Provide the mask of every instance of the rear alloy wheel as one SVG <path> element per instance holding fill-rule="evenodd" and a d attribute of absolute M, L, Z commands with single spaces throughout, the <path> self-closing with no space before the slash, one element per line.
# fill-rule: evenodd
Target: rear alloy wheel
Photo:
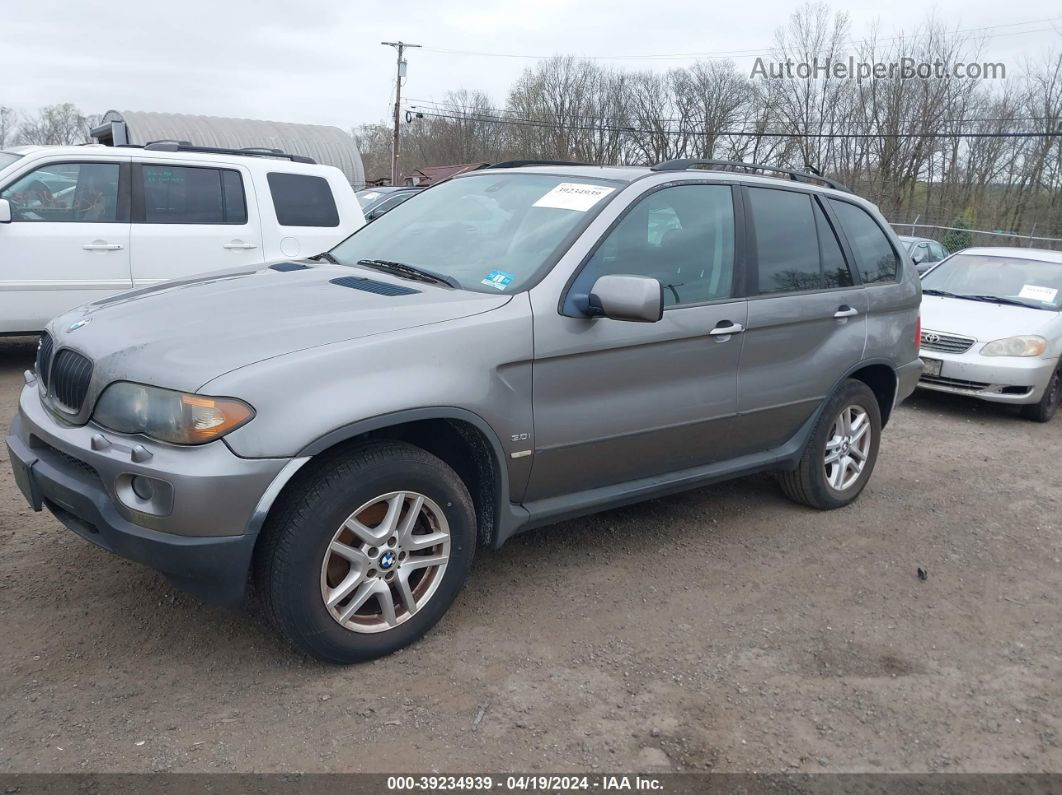
<path fill-rule="evenodd" d="M 477 537 L 476 513 L 464 482 L 445 462 L 416 446 L 397 442 L 375 442 L 309 463 L 267 521 L 254 560 L 255 586 L 274 625 L 296 648 L 326 662 L 347 663 L 370 660 L 393 652 L 420 638 L 440 619 L 455 598 L 469 573 Z"/>
<path fill-rule="evenodd" d="M 880 407 L 872 390 L 863 382 L 851 379 L 844 383 L 824 407 L 806 445 L 797 468 L 781 473 L 780 480 L 784 493 L 795 501 L 818 509 L 827 510 L 846 506 L 857 498 L 867 483 L 875 465 L 881 434 Z"/>
<path fill-rule="evenodd" d="M 826 440 L 823 465 L 827 484 L 838 493 L 842 493 L 853 486 L 861 475 L 867 463 L 873 435 L 868 413 L 858 405 L 849 405 L 842 409 L 834 421 Z"/>
<path fill-rule="evenodd" d="M 1062 399 L 1062 365 L 1055 371 L 1039 403 L 1021 406 L 1021 413 L 1024 418 L 1043 423 L 1051 420 L 1056 413 Z"/>

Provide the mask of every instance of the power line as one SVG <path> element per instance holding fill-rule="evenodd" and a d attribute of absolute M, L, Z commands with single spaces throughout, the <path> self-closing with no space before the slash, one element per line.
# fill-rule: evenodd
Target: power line
<path fill-rule="evenodd" d="M 433 118 L 446 119 L 549 129 L 564 129 L 570 131 L 586 131 L 681 136 L 737 136 L 767 138 L 809 138 L 813 139 L 836 138 L 904 138 L 913 137 L 936 138 L 1027 138 L 1062 137 L 1062 130 L 1044 132 L 1034 131 L 1006 132 L 921 132 L 913 134 L 907 133 L 808 133 L 787 131 L 739 130 L 726 130 L 712 131 L 693 129 L 680 130 L 664 129 L 649 129 L 601 124 L 595 125 L 563 125 L 551 122 L 516 120 L 485 116 L 456 115 L 418 111 L 421 115 Z"/>
<path fill-rule="evenodd" d="M 579 60 L 672 60 L 699 59 L 712 60 L 769 55 L 775 52 L 774 48 L 762 49 L 755 49 L 633 55 L 629 54 L 617 55 L 589 55 L 571 56 Z M 471 51 L 425 46 L 423 50 L 440 54 L 517 59 L 542 60 L 555 56 L 550 55 L 475 51 Z M 949 31 L 954 34 L 977 33 L 977 32 L 1035 24 L 1062 21 L 1061 16 L 963 29 Z M 908 40 L 915 41 L 932 33 L 909 35 L 902 34 L 881 39 L 871 38 L 848 41 L 850 46 L 862 44 L 882 44 Z M 1019 35 L 1056 30 L 1053 26 L 1031 30 L 1000 33 L 983 37 L 989 39 L 1012 35 Z"/>
<path fill-rule="evenodd" d="M 511 109 L 468 105 L 448 101 L 444 102 L 410 98 L 410 102 L 423 103 L 429 106 L 428 110 L 436 112 L 471 112 L 471 114 L 497 118 L 501 120 L 517 119 L 521 121 L 538 122 L 543 121 Z M 1038 121 L 1053 121 L 1057 117 L 1047 116 L 1011 116 L 1007 117 L 988 117 L 950 118 L 934 120 L 933 124 L 996 122 Z M 620 118 L 599 117 L 588 114 L 566 113 L 564 119 L 585 120 L 596 122 L 610 122 L 621 127 L 624 120 Z M 864 119 L 836 119 L 829 124 L 848 125 L 866 124 Z M 682 123 L 686 120 L 679 118 L 657 119 L 662 123 Z M 420 105 L 409 104 L 409 110 L 416 112 L 423 112 L 424 108 Z M 924 124 L 924 120 L 908 119 L 899 124 Z"/>

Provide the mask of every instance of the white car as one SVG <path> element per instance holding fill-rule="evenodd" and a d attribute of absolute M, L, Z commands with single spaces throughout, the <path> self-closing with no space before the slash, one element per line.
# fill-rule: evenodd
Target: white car
<path fill-rule="evenodd" d="M 273 150 L 226 150 L 163 142 L 138 147 L 79 146 L 17 147 L 0 152 L 0 335 L 41 331 L 49 319 L 72 308 L 126 290 L 207 271 L 289 257 L 304 257 L 328 250 L 365 223 L 353 190 L 339 169 Z"/>
<path fill-rule="evenodd" d="M 987 401 L 1020 405 L 1024 417 L 1045 423 L 1056 413 L 1062 394 L 1060 359 L 1062 352 L 1062 252 L 1021 248 L 970 248 L 949 257 L 923 277 L 921 352 L 924 368 L 918 386 L 925 389 L 967 395 Z"/>

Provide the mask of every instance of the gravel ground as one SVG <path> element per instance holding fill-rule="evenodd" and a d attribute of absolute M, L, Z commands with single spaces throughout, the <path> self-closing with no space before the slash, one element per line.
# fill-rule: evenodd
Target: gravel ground
<path fill-rule="evenodd" d="M 98 550 L 24 504 L 5 461 L 0 462 L 0 671 L 0 771 L 636 771 L 1062 771 L 1062 676 L 1059 589 L 1062 579 L 1061 468 L 1062 418 L 1046 426 L 1022 421 L 1011 409 L 921 393 L 898 410 L 884 437 L 876 473 L 858 503 L 824 514 L 787 503 L 769 476 L 752 477 L 571 522 L 518 537 L 498 552 L 480 551 L 468 587 L 429 637 L 390 658 L 346 669 L 299 658 L 247 613 L 208 608 L 171 588 L 161 575 Z M 0 417 L 10 419 L 35 340 L 0 340 Z"/>

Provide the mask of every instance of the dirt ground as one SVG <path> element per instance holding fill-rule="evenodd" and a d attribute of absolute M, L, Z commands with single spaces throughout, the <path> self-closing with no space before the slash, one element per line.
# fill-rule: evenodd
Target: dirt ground
<path fill-rule="evenodd" d="M 480 551 L 468 587 L 428 638 L 392 657 L 359 667 L 329 667 L 298 657 L 246 613 L 208 608 L 171 588 L 161 575 L 98 550 L 23 503 L 4 458 L 0 466 L 0 771 L 313 771 L 442 772 L 698 770 L 737 771 L 1062 771 L 1062 562 L 1062 469 L 1059 465 L 1062 417 L 1045 427 L 1019 419 L 1013 410 L 944 396 L 919 394 L 898 410 L 884 437 L 876 473 L 858 503 L 824 514 L 789 504 L 769 476 L 753 477 L 567 523 L 516 538 L 499 552 Z M 0 340 L 0 421 L 10 420 L 36 340 Z"/>

